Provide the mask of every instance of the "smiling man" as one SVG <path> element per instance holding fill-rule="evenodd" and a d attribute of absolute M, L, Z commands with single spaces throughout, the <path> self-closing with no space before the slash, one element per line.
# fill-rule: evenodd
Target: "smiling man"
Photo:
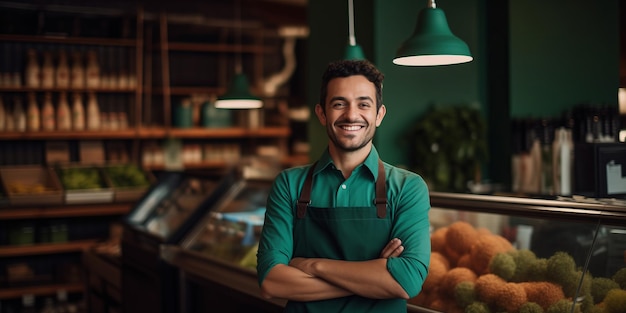
<path fill-rule="evenodd" d="M 406 312 L 406 300 L 418 294 L 426 277 L 430 256 L 430 243 L 428 213 L 430 206 L 428 190 L 424 181 L 419 175 L 382 162 L 372 142 L 377 127 L 381 125 L 386 112 L 382 99 L 383 74 L 368 61 L 342 60 L 330 64 L 323 75 L 320 102 L 314 109 L 320 122 L 326 129 L 329 139 L 328 147 L 315 164 L 285 170 L 277 176 L 267 201 L 267 210 L 257 257 L 258 278 L 262 293 L 266 298 L 282 298 L 288 300 L 285 312 L 386 312 Z"/>

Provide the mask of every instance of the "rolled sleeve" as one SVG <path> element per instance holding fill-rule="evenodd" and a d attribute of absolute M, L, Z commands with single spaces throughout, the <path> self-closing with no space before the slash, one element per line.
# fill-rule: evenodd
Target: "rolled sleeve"
<path fill-rule="evenodd" d="M 289 188 L 297 188 L 299 184 L 292 184 L 289 180 L 290 175 L 284 171 L 278 175 L 273 184 L 267 199 L 267 207 L 264 224 L 257 254 L 257 272 L 259 285 L 261 285 L 266 276 L 273 267 L 278 264 L 288 264 L 293 254 L 293 211 L 292 207 L 293 191 Z"/>
<path fill-rule="evenodd" d="M 427 275 L 431 252 L 428 214 L 430 207 L 430 200 L 427 186 L 421 177 L 414 174 L 407 174 L 404 178 L 391 180 L 389 187 L 398 191 L 390 193 L 397 196 L 391 203 L 396 206 L 394 211 L 392 237 L 401 239 L 404 249 L 400 257 L 387 259 L 387 268 L 390 273 L 404 289 L 410 297 L 414 297 L 421 291 L 423 283 Z"/>

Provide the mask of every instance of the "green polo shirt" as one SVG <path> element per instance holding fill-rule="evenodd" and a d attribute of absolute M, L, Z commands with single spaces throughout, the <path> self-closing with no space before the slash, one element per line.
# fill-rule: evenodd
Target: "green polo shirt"
<path fill-rule="evenodd" d="M 388 207 L 392 221 L 392 231 L 391 238 L 398 238 L 402 240 L 404 252 L 398 257 L 387 260 L 387 268 L 390 273 L 411 297 L 418 294 L 426 277 L 430 258 L 430 242 L 428 213 L 431 206 L 427 187 L 423 179 L 417 174 L 384 163 L 387 191 Z M 288 264 L 293 255 L 293 228 L 295 216 L 295 208 L 310 165 L 287 169 L 281 172 L 275 180 L 267 200 L 265 221 L 259 245 L 257 260 L 258 281 L 260 285 L 272 267 L 278 264 Z M 324 208 L 343 207 L 370 207 L 375 196 L 375 184 L 378 174 L 378 163 L 379 155 L 373 146 L 371 151 L 365 161 L 354 170 L 349 178 L 345 179 L 340 171 L 336 169 L 327 149 L 320 158 L 314 170 L 311 197 L 311 206 Z M 338 298 L 337 308 L 341 308 L 342 298 Z M 318 311 L 328 313 L 327 309 Z"/>

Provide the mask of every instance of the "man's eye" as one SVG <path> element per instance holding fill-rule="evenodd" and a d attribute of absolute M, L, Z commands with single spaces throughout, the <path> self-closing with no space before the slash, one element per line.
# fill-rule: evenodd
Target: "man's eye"
<path fill-rule="evenodd" d="M 341 102 L 336 102 L 332 104 L 332 107 L 337 108 L 344 107 L 345 105 L 345 103 Z"/>
<path fill-rule="evenodd" d="M 359 106 L 364 108 L 368 108 L 371 107 L 371 104 L 367 102 L 362 102 L 364 103 L 360 103 Z"/>

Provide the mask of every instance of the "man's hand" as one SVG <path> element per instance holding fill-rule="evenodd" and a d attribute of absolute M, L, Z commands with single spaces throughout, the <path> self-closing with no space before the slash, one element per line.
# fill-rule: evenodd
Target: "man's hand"
<path fill-rule="evenodd" d="M 388 258 L 397 257 L 401 255 L 404 249 L 401 240 L 397 238 L 393 238 L 383 249 L 380 254 L 380 257 L 383 258 L 387 259 Z"/>

